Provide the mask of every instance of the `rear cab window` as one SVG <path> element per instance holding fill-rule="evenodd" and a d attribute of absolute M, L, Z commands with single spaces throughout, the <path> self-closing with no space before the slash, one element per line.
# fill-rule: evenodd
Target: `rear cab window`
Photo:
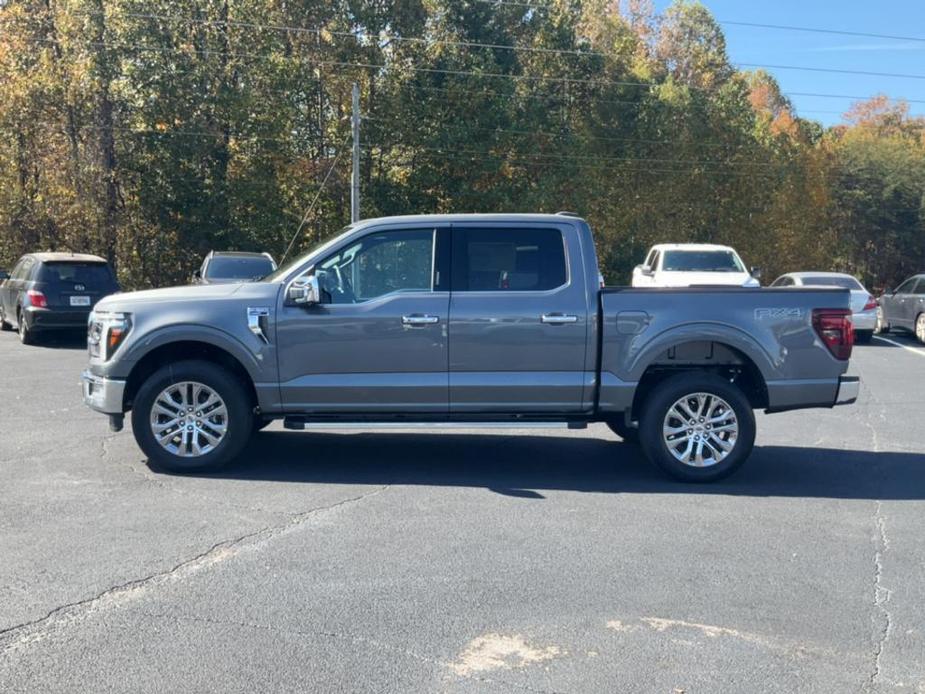
<path fill-rule="evenodd" d="M 815 276 L 808 276 L 803 278 L 803 286 L 828 287 L 837 287 L 852 290 L 858 290 L 863 289 L 862 285 L 855 279 L 851 277 Z"/>
<path fill-rule="evenodd" d="M 480 292 L 521 292 L 553 290 L 567 284 L 568 271 L 563 234 L 558 229 L 546 228 L 466 228 L 454 230 L 453 271 L 453 291 Z"/>

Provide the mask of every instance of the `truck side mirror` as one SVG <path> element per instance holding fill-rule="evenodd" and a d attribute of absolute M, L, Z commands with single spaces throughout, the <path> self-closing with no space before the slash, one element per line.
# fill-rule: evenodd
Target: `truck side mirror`
<path fill-rule="evenodd" d="M 201 269 L 197 269 L 192 273 L 192 277 L 191 280 L 193 284 L 200 282 L 202 278 L 202 274 Z"/>
<path fill-rule="evenodd" d="M 652 267 L 648 265 L 643 264 L 636 267 L 642 275 L 651 276 L 655 273 Z"/>
<path fill-rule="evenodd" d="M 320 289 L 318 277 L 312 275 L 298 278 L 291 283 L 287 291 L 287 299 L 291 304 L 304 306 L 308 306 L 320 303 Z"/>
<path fill-rule="evenodd" d="M 758 279 L 760 279 L 762 275 L 762 269 L 759 267 L 752 267 L 750 270 L 750 274 L 753 278 Z"/>

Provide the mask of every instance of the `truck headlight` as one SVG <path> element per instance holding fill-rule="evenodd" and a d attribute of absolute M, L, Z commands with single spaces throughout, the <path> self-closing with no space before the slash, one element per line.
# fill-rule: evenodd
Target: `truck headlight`
<path fill-rule="evenodd" d="M 131 317 L 129 313 L 107 312 L 93 312 L 90 317 L 88 328 L 88 348 L 90 356 L 106 361 L 110 359 L 124 341 L 131 329 Z"/>

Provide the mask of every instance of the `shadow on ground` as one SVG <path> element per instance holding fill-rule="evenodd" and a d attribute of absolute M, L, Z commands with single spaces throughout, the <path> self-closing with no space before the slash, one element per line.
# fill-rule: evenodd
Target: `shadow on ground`
<path fill-rule="evenodd" d="M 36 334 L 36 343 L 23 348 L 42 349 L 83 350 L 87 349 L 87 335 L 86 330 L 77 330 L 57 331 Z"/>
<path fill-rule="evenodd" d="M 411 433 L 361 434 L 299 433 L 270 431 L 257 434 L 239 459 L 223 471 L 209 475 L 219 478 L 326 484 L 389 484 L 476 487 L 486 488 L 510 496 L 542 500 L 544 489 L 605 493 L 684 493 L 765 496 L 876 499 L 925 499 L 925 454 L 776 446 L 756 447 L 750 459 L 733 477 L 706 486 L 672 482 L 645 460 L 636 446 L 605 439 L 551 436 Z"/>

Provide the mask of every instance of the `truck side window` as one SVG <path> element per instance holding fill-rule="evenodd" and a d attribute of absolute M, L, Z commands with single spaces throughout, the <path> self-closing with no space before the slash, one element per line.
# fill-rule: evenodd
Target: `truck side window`
<path fill-rule="evenodd" d="M 337 304 L 363 302 L 394 292 L 432 292 L 434 233 L 431 229 L 374 232 L 362 238 L 321 263 L 316 273 L 325 302 Z"/>
<path fill-rule="evenodd" d="M 454 231 L 453 290 L 474 292 L 483 291 L 541 291 L 553 289 L 564 285 L 567 280 L 567 270 L 564 241 L 561 232 L 556 229 L 501 228 L 497 229 L 469 229 Z"/>

